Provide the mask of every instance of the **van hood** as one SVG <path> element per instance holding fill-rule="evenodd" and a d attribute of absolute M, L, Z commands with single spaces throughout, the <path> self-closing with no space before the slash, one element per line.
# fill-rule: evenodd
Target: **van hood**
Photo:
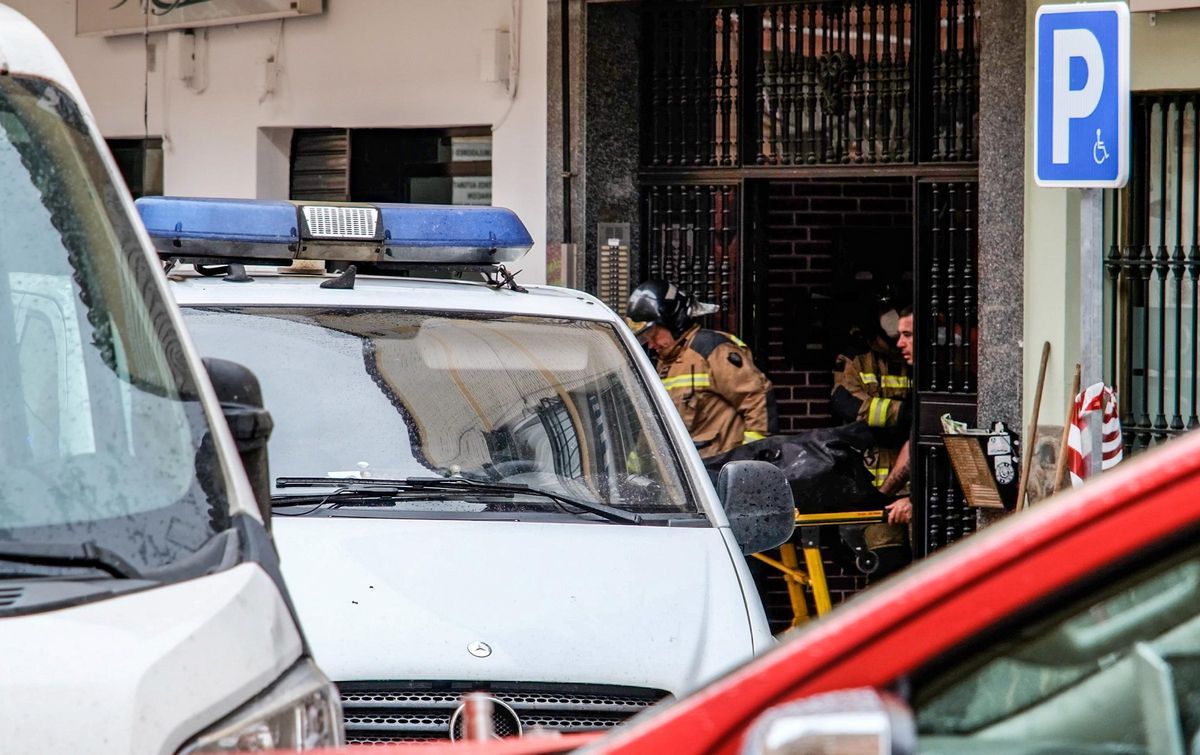
<path fill-rule="evenodd" d="M 681 694 L 746 660 L 753 652 L 748 609 L 726 545 L 718 529 L 575 522 L 566 523 L 275 516 L 273 526 L 285 578 L 316 661 L 333 681 L 380 680 L 511 681 L 631 685 Z"/>
<path fill-rule="evenodd" d="M 75 606 L 0 619 L 0 647 L 6 648 L 0 680 L 0 710 L 4 710 L 4 752 L 75 752 L 147 755 L 175 752 L 182 744 L 258 694 L 278 678 L 302 655 L 302 640 L 275 583 L 257 564 L 245 563 L 220 573 Z"/>

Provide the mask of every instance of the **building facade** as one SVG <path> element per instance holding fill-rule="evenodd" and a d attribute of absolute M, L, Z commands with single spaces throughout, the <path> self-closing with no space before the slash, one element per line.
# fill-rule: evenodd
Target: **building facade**
<path fill-rule="evenodd" d="M 523 264 L 523 279 L 535 282 L 544 278 L 546 4 L 540 0 L 325 0 L 311 16 L 112 36 L 77 36 L 77 10 L 98 5 L 92 0 L 8 0 L 47 33 L 65 57 L 134 188 L 175 195 L 492 203 L 513 208 L 531 229 L 536 245 Z"/>
<path fill-rule="evenodd" d="M 874 319 L 877 299 L 913 304 L 917 316 L 915 518 L 916 550 L 923 555 L 974 532 L 979 520 L 957 485 L 941 442 L 941 414 L 978 426 L 999 420 L 1020 427 L 1023 215 L 1024 5 L 970 0 L 697 1 L 594 2 L 563 0 L 549 7 L 548 270 L 550 277 L 592 288 L 617 307 L 630 283 L 651 275 L 672 278 L 722 307 L 715 326 L 736 332 L 750 343 L 778 390 L 785 432 L 830 424 L 828 404 L 838 331 L 852 318 Z"/>
<path fill-rule="evenodd" d="M 1042 408 L 1044 459 L 1053 458 L 1068 409 L 1067 394 L 1083 336 L 1103 337 L 1104 380 L 1118 389 L 1126 454 L 1136 454 L 1200 425 L 1197 415 L 1197 303 L 1200 254 L 1197 235 L 1200 182 L 1197 118 L 1200 83 L 1195 40 L 1200 32 L 1200 9 L 1153 10 L 1165 3 L 1134 2 L 1131 15 L 1131 78 L 1130 179 L 1126 188 L 1105 192 L 1103 223 L 1103 322 L 1081 323 L 1080 246 L 1080 190 L 1043 188 L 1034 185 L 1032 161 L 1026 171 L 1025 339 L 1028 344 L 1052 343 L 1052 353 Z M 1029 42 L 1032 46 L 1034 17 L 1039 3 L 1029 3 L 1026 16 Z M 1026 352 L 1026 370 L 1036 370 L 1034 349 Z M 1031 405 L 1034 387 L 1026 382 L 1025 405 Z M 1033 104 L 1028 100 L 1026 124 L 1032 124 Z M 1027 128 L 1027 144 L 1032 145 L 1033 133 Z M 1032 68 L 1027 79 L 1032 92 Z"/>

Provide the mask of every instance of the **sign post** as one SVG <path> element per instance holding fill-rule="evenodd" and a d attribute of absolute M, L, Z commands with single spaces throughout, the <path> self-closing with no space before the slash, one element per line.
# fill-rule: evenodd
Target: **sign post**
<path fill-rule="evenodd" d="M 1080 293 L 1081 385 L 1085 387 L 1103 380 L 1103 189 L 1124 187 L 1129 174 L 1129 9 L 1123 1 L 1044 6 L 1038 8 L 1035 24 L 1034 162 L 1037 185 L 1080 189 Z M 1093 473 L 1098 471 L 1101 453 L 1089 454 Z"/>

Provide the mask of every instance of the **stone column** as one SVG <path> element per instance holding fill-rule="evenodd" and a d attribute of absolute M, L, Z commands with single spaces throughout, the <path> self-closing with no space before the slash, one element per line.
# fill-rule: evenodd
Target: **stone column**
<path fill-rule="evenodd" d="M 1001 420 L 1020 431 L 1022 427 L 1022 361 L 1020 345 L 1023 332 L 1024 209 L 1025 160 L 1026 0 L 989 0 L 984 4 L 981 25 L 979 208 L 979 348 L 978 415 L 980 424 Z M 980 525 L 989 524 L 993 517 L 981 516 Z"/>
<path fill-rule="evenodd" d="M 640 160 L 640 68 L 641 8 L 637 3 L 597 3 L 588 5 L 586 75 L 588 84 L 586 93 L 587 143 L 586 257 L 589 290 L 594 290 L 598 250 L 597 223 L 630 223 L 631 276 L 637 279 L 641 232 L 638 175 Z"/>
<path fill-rule="evenodd" d="M 548 0 L 547 56 L 547 223 L 546 228 L 547 282 L 556 285 L 575 285 L 576 281 L 564 279 L 559 245 L 565 242 L 577 244 L 581 261 L 584 249 L 586 180 L 585 175 L 587 125 L 585 115 L 586 67 L 586 6 L 584 0 Z M 563 150 L 565 121 L 567 125 L 568 153 Z M 567 79 L 567 89 L 563 85 L 564 71 Z M 567 55 L 563 55 L 564 41 L 567 47 Z M 569 156 L 569 173 L 565 164 Z M 564 22 L 567 28 L 564 40 Z M 563 211 L 569 201 L 569 210 Z"/>
<path fill-rule="evenodd" d="M 632 276 L 637 277 L 641 230 L 638 182 L 640 131 L 640 5 L 632 2 L 587 2 L 583 0 L 567 0 L 568 56 L 562 55 L 563 0 L 549 0 L 548 19 L 547 249 L 549 282 L 596 290 L 597 222 L 630 223 Z M 566 226 L 570 225 L 570 238 L 564 240 L 576 245 L 583 270 L 573 282 L 555 276 L 555 259 Z M 569 118 L 570 159 L 569 224 L 564 224 L 564 118 Z M 562 84 L 564 67 L 568 70 L 569 93 L 565 110 Z"/>

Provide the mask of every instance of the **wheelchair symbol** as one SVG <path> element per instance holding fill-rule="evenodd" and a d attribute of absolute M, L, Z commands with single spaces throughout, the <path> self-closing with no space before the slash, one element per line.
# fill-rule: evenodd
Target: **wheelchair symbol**
<path fill-rule="evenodd" d="M 1093 158 L 1095 163 L 1099 165 L 1104 163 L 1110 156 L 1104 143 L 1101 138 L 1101 129 L 1096 129 L 1096 141 L 1093 147 Z"/>

